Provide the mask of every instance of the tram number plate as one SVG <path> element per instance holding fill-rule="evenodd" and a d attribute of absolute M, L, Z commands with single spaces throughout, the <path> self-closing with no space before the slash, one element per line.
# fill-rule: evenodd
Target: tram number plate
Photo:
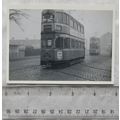
<path fill-rule="evenodd" d="M 63 57 L 62 52 L 63 51 L 57 51 L 57 58 L 58 60 L 62 60 Z"/>

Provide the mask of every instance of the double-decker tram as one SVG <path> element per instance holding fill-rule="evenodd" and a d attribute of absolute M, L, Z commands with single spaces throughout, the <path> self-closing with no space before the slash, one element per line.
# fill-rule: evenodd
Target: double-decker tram
<path fill-rule="evenodd" d="M 90 40 L 90 50 L 89 51 L 90 55 L 99 55 L 100 53 L 100 39 L 96 37 L 91 37 Z"/>
<path fill-rule="evenodd" d="M 67 13 L 63 11 L 59 10 L 43 10 L 42 12 L 42 16 L 41 35 L 41 65 L 54 65 L 62 63 L 70 63 L 73 61 L 77 60 L 84 59 L 85 55 L 85 45 L 84 30 L 84 26 L 70 15 Z"/>

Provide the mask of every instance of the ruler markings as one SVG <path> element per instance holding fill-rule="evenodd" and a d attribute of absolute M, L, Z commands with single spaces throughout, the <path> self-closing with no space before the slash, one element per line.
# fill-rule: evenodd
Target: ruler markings
<path fill-rule="evenodd" d="M 55 96 L 59 96 L 61 95 L 66 96 L 85 95 L 91 95 L 95 96 L 98 95 L 113 96 L 118 96 L 118 90 L 119 92 L 118 88 L 75 88 L 69 89 L 71 88 L 66 89 L 62 88 L 61 90 L 61 88 L 55 89 L 57 88 L 52 89 L 48 88 L 47 90 L 42 88 L 41 89 L 38 87 L 36 88 L 3 88 L 3 94 L 4 96 L 11 95 L 9 96 L 15 95 L 13 96 L 20 95 L 24 95 L 28 96 L 33 95 L 31 96 L 36 95 L 40 95 L 53 96 L 51 95 Z"/>
<path fill-rule="evenodd" d="M 95 87 L 89 88 L 85 87 L 77 88 L 53 88 L 51 87 L 47 89 L 42 88 L 38 87 L 29 87 L 25 88 L 25 87 L 20 88 L 14 87 L 13 88 L 9 87 L 5 87 L 4 89 L 3 87 L 3 117 L 4 119 L 11 118 L 22 118 L 26 117 L 39 118 L 43 117 L 46 118 L 54 117 L 56 118 L 58 117 L 62 118 L 73 117 L 84 118 L 88 117 L 95 118 L 106 118 L 111 117 L 114 119 L 118 119 L 119 110 L 118 105 L 119 107 L 118 91 L 119 91 L 118 87 L 112 87 L 104 88 L 106 87 L 100 88 Z"/>

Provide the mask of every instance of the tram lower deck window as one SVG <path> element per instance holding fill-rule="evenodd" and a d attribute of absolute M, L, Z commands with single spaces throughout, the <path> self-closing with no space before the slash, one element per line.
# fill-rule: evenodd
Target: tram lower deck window
<path fill-rule="evenodd" d="M 41 44 L 42 48 L 51 48 L 53 45 L 53 41 L 50 39 L 46 40 L 46 39 L 42 40 L 41 39 Z"/>
<path fill-rule="evenodd" d="M 70 39 L 69 38 L 65 38 L 64 41 L 64 48 L 70 48 Z"/>
<path fill-rule="evenodd" d="M 56 49 L 57 48 L 58 48 L 62 49 L 63 47 L 63 38 L 57 38 L 55 42 Z"/>
<path fill-rule="evenodd" d="M 75 48 L 75 40 L 73 39 L 71 39 L 71 47 L 74 48 Z"/>

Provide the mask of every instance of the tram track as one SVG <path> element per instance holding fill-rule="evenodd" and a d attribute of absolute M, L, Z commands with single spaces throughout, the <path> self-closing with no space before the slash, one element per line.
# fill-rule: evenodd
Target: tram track
<path fill-rule="evenodd" d="M 32 65 L 30 66 L 25 66 L 20 68 L 10 69 L 10 72 L 13 72 L 19 70 L 23 70 L 30 69 L 30 68 L 34 69 L 40 66 L 41 65 Z"/>
<path fill-rule="evenodd" d="M 92 76 L 91 78 L 90 76 L 90 72 L 89 75 L 85 75 L 88 73 L 84 72 L 79 73 L 79 76 L 78 74 L 77 76 L 78 73 L 74 74 L 76 73 L 72 73 L 64 71 L 65 70 L 67 69 L 65 68 L 62 69 L 64 70 L 55 70 L 55 72 L 57 72 L 67 75 L 71 75 L 69 76 L 80 78 L 80 79 L 93 81 L 94 79 L 92 78 L 96 78 L 97 75 L 95 74 L 96 75 L 92 74 L 91 72 Z M 108 73 L 111 71 L 108 71 L 104 69 L 102 69 L 92 67 L 85 65 L 87 66 L 83 65 L 85 67 L 89 67 L 87 68 L 92 69 L 92 71 L 94 74 L 94 70 L 97 74 L 98 73 L 103 72 L 101 73 L 102 75 L 101 76 L 105 78 L 103 79 L 110 79 L 110 76 L 106 74 Z M 74 67 L 70 66 L 68 70 L 71 71 L 74 70 L 74 72 L 78 72 L 78 69 Z M 106 73 L 105 74 L 103 70 L 105 70 L 105 72 L 108 72 Z M 96 70 L 96 68 L 97 69 L 97 73 Z M 83 77 L 86 76 L 88 77 Z M 81 65 L 81 64 L 80 63 L 80 65 Z M 67 68 L 68 68 L 68 67 L 67 66 Z M 70 68 L 71 67 L 73 68 Z M 72 69 L 73 70 L 71 70 L 71 69 Z M 100 75 L 99 76 L 100 78 Z"/>
<path fill-rule="evenodd" d="M 82 78 L 79 80 L 86 80 L 93 81 L 97 81 L 95 80 L 94 79 L 89 77 L 90 78 L 84 77 L 82 76 L 86 76 L 84 74 L 80 75 L 78 75 L 66 72 L 60 71 L 54 71 L 60 73 L 67 75 L 69 75 L 73 77 Z M 105 78 L 109 78 L 111 77 L 105 76 L 103 77 Z"/>
<path fill-rule="evenodd" d="M 89 80 L 85 78 L 78 75 L 77 75 L 70 73 L 59 71 L 54 71 L 56 72 L 63 73 L 61 74 L 69 75 L 74 77 L 81 78 L 85 80 Z"/>
<path fill-rule="evenodd" d="M 80 64 L 82 65 L 86 67 L 87 67 L 99 70 L 107 71 L 111 72 L 112 71 L 108 69 L 104 69 L 96 67 L 90 66 L 87 64 Z"/>
<path fill-rule="evenodd" d="M 85 75 L 88 74 L 86 72 L 82 72 L 79 74 L 75 72 L 79 70 L 72 67 L 72 68 L 69 67 L 69 69 L 68 70 L 71 71 L 74 70 L 74 73 L 72 73 L 72 72 L 70 73 L 70 72 L 65 71 L 68 67 L 67 68 L 59 69 L 56 70 L 56 69 L 53 70 L 53 69 L 49 69 L 50 70 L 46 69 L 46 70 L 48 70 L 48 72 L 52 70 L 52 71 L 55 74 L 55 72 L 60 73 L 68 76 L 74 77 L 80 79 L 80 80 L 89 80 L 89 81 L 93 81 L 93 80 L 96 81 L 96 79 L 92 79 L 95 78 L 95 76 L 91 77 L 89 75 Z M 32 69 L 38 69 L 38 67 L 41 67 L 36 65 L 36 66 L 34 66 L 32 65 L 32 66 L 26 67 L 24 68 L 24 71 L 25 69 L 29 69 L 32 68 Z M 17 70 L 23 70 L 23 68 L 10 71 L 13 72 Z M 110 78 L 109 76 L 104 76 L 104 78 L 108 79 L 108 78 Z M 71 69 L 73 69 L 71 70 Z M 99 71 L 98 72 L 99 73 Z M 98 69 L 99 70 L 99 69 Z"/>
<path fill-rule="evenodd" d="M 32 73 L 33 77 L 33 79 L 38 80 L 44 80 L 42 79 L 49 80 L 60 80 L 62 78 L 64 80 L 72 80 L 95 81 L 107 81 L 111 79 L 111 72 L 108 67 L 109 66 L 104 66 L 104 62 L 108 62 L 107 61 L 103 61 L 103 63 L 95 64 L 97 63 L 91 62 L 87 63 L 85 62 L 81 62 L 70 65 L 60 65 L 52 67 L 48 67 L 50 68 L 40 66 L 40 64 L 39 60 L 34 59 L 31 61 L 34 61 L 35 64 L 32 63 L 34 62 L 29 61 L 25 60 L 24 63 L 22 60 L 21 63 L 23 65 L 20 65 L 20 61 L 16 61 L 16 64 L 15 62 L 14 67 L 9 67 L 12 69 L 9 69 L 10 75 L 16 77 L 13 79 L 18 79 L 19 77 L 22 81 L 23 77 L 21 77 L 22 73 L 24 77 L 25 75 L 25 74 L 29 76 L 28 78 L 30 79 L 31 78 L 30 75 L 27 74 Z M 13 64 L 11 64 L 9 65 L 13 66 Z M 55 77 L 52 77 L 53 75 Z M 52 76 L 50 76 L 51 74 Z M 105 68 L 107 69 L 104 69 Z"/>

